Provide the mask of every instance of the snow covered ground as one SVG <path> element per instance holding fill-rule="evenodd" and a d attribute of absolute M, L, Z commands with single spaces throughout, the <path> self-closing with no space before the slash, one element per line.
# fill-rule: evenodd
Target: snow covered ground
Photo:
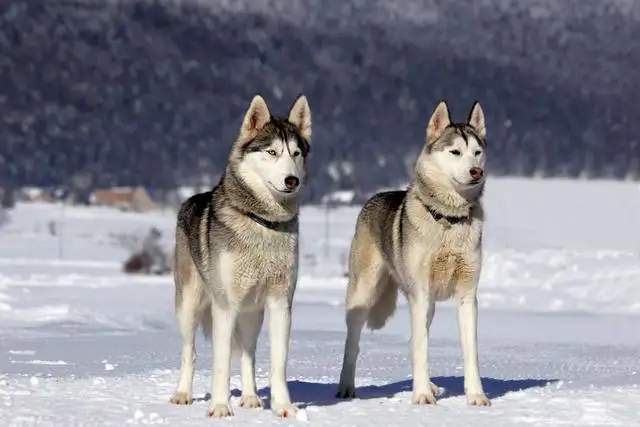
<path fill-rule="evenodd" d="M 455 312 L 450 303 L 439 306 L 434 322 L 431 343 L 431 365 L 434 382 L 446 390 L 435 407 L 411 406 L 408 314 L 404 302 L 390 324 L 381 331 L 364 333 L 357 381 L 360 399 L 343 402 L 334 399 L 342 354 L 346 255 L 358 208 L 342 208 L 328 213 L 317 207 L 305 207 L 302 212 L 302 267 L 294 314 L 289 375 L 292 398 L 306 409 L 309 422 L 276 419 L 269 411 L 238 408 L 238 390 L 232 398 L 236 416 L 225 421 L 205 418 L 211 369 L 211 348 L 198 337 L 199 357 L 194 389 L 198 400 L 187 408 L 167 403 L 177 381 L 179 362 L 179 337 L 173 315 L 172 279 L 168 277 L 131 277 L 120 273 L 121 262 L 130 254 L 122 236 L 145 233 L 152 224 L 163 230 L 170 248 L 174 221 L 172 213 L 127 214 L 108 209 L 19 204 L 11 214 L 11 222 L 0 229 L 0 426 L 123 426 L 131 424 L 183 426 L 267 424 L 281 425 L 348 426 L 466 425 L 481 426 L 640 425 L 640 224 L 640 185 L 629 183 L 493 179 L 489 182 L 485 200 L 488 213 L 485 242 L 485 262 L 480 287 L 479 353 L 484 386 L 494 405 L 488 408 L 467 407 L 462 392 L 462 369 Z M 263 331 L 258 350 L 258 384 L 261 396 L 268 397 L 268 343 Z M 231 387 L 241 386 L 236 366 Z"/>

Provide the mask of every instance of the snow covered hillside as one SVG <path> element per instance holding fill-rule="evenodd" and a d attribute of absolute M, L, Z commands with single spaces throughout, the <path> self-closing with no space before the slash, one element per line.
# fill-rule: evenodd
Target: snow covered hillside
<path fill-rule="evenodd" d="M 445 390 L 436 407 L 417 407 L 410 404 L 409 323 L 405 302 L 384 330 L 364 333 L 357 382 L 360 399 L 345 402 L 334 399 L 342 355 L 346 257 L 358 208 L 341 208 L 327 212 L 313 205 L 302 209 L 301 275 L 294 313 L 289 375 L 292 398 L 305 409 L 311 426 L 471 425 L 475 426 L 554 425 L 640 425 L 640 225 L 636 222 L 640 206 L 640 186 L 629 182 L 543 181 L 493 178 L 488 182 L 484 266 L 480 287 L 479 355 L 484 386 L 494 405 L 489 408 L 466 407 L 462 387 L 462 366 L 455 311 L 449 302 L 437 310 L 431 337 L 431 370 L 434 382 Z M 144 234 L 152 224 L 164 231 L 167 248 L 172 247 L 174 213 L 130 214 L 108 209 L 19 204 L 11 213 L 10 222 L 0 229 L 0 426 L 123 426 L 131 424 L 183 426 L 269 424 L 290 426 L 307 422 L 278 420 L 269 411 L 240 409 L 237 390 L 233 392 L 234 419 L 214 420 L 205 418 L 211 370 L 211 348 L 198 337 L 198 361 L 195 383 L 196 402 L 190 407 L 174 407 L 167 402 L 177 382 L 179 363 L 179 337 L 173 314 L 172 277 L 125 276 L 120 265 L 130 252 L 123 236 Z M 264 331 L 259 341 L 257 375 L 260 396 L 268 397 L 268 342 Z M 241 386 L 237 366 L 232 375 L 232 388 Z"/>

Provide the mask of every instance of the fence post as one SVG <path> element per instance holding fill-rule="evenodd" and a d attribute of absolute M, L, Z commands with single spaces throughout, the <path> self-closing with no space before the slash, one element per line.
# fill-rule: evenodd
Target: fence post
<path fill-rule="evenodd" d="M 58 260 L 61 260 L 63 257 L 63 235 L 65 232 L 66 228 L 64 224 L 65 214 L 65 203 L 63 200 L 62 205 L 60 212 L 59 224 L 57 232 L 58 236 Z"/>

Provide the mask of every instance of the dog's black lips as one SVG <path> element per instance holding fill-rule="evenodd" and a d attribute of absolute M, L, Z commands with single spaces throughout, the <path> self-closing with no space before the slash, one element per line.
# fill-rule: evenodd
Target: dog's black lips
<path fill-rule="evenodd" d="M 278 188 L 273 184 L 269 181 L 267 181 L 270 186 L 276 191 L 283 193 L 289 194 L 294 192 L 294 189 L 286 189 L 282 190 Z"/>
<path fill-rule="evenodd" d="M 471 187 L 471 186 L 475 186 L 483 182 L 481 177 L 479 180 L 473 180 L 467 183 L 462 183 L 455 179 L 452 180 L 457 184 L 457 185 Z"/>

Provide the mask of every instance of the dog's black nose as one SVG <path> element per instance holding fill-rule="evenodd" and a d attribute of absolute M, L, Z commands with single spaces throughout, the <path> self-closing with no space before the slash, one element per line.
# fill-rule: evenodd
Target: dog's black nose
<path fill-rule="evenodd" d="M 284 180 L 285 186 L 286 184 L 287 189 L 293 190 L 294 189 L 298 186 L 300 181 L 297 177 L 293 176 L 287 176 Z"/>
<path fill-rule="evenodd" d="M 469 172 L 471 176 L 474 180 L 479 180 L 483 175 L 483 169 L 479 167 L 472 167 Z"/>

